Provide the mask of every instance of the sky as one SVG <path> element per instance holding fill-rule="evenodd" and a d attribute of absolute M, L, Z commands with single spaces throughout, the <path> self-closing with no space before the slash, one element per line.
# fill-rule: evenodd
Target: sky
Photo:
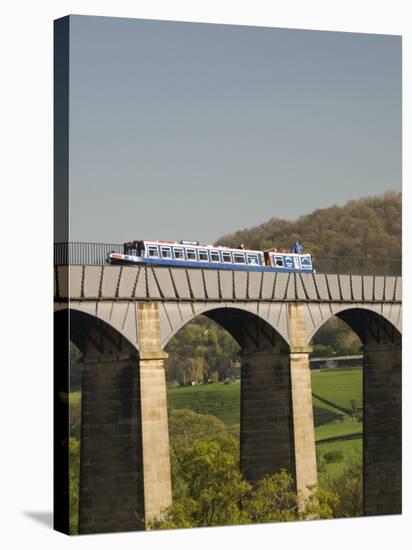
<path fill-rule="evenodd" d="M 401 190 L 401 37 L 395 36 L 317 31 L 82 16 L 70 16 L 70 136 L 69 147 L 70 241 L 119 243 L 135 239 L 196 240 L 210 244 L 225 234 L 262 223 L 274 216 L 291 220 L 314 210 L 366 196 Z"/>

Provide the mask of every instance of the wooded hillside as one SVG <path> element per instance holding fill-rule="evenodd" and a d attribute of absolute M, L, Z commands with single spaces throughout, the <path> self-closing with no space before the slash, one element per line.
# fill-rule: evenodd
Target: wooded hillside
<path fill-rule="evenodd" d="M 264 250 L 273 247 L 290 249 L 297 239 L 303 244 L 305 252 L 309 252 L 317 256 L 355 256 L 373 258 L 401 258 L 401 192 L 388 192 L 381 196 L 370 197 L 350 201 L 343 206 L 334 206 L 317 210 L 294 221 L 290 221 L 274 217 L 258 226 L 240 230 L 220 238 L 216 244 L 238 247 L 241 242 L 248 248 Z"/>

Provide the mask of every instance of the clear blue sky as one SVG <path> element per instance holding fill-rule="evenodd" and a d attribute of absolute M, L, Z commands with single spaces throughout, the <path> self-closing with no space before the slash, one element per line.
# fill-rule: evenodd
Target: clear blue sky
<path fill-rule="evenodd" d="M 401 37 L 391 36 L 96 17 L 71 16 L 70 35 L 70 239 L 98 242 L 122 242 L 133 239 L 197 239 L 208 243 L 227 233 L 264 222 L 271 217 L 293 219 L 313 210 L 365 196 L 401 189 Z"/>

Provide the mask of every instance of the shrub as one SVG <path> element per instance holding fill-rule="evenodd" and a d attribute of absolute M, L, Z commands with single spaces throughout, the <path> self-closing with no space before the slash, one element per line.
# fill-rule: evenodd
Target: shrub
<path fill-rule="evenodd" d="M 338 463 L 343 461 L 343 451 L 339 450 L 325 452 L 323 456 L 327 464 L 334 463 Z"/>
<path fill-rule="evenodd" d="M 347 466 L 340 476 L 334 478 L 328 479 L 326 484 L 328 490 L 339 497 L 338 502 L 332 503 L 333 517 L 337 518 L 346 517 L 358 517 L 363 515 L 363 497 L 362 466 L 362 458 L 360 454 L 354 454 L 349 457 Z"/>
<path fill-rule="evenodd" d="M 215 371 L 211 373 L 210 378 L 211 383 L 217 383 L 219 380 L 219 376 L 217 371 Z"/>

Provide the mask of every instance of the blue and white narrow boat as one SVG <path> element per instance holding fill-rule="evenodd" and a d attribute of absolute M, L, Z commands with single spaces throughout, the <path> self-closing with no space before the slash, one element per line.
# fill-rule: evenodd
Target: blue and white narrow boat
<path fill-rule="evenodd" d="M 123 253 L 110 252 L 107 259 L 109 264 L 134 265 L 143 265 L 211 269 L 245 270 L 250 271 L 301 272 L 313 272 L 312 258 L 310 254 L 297 254 L 284 251 L 280 252 L 275 249 L 264 251 L 260 251 L 209 245 L 202 245 L 197 241 L 184 241 L 177 242 L 141 240 L 125 243 Z"/>

